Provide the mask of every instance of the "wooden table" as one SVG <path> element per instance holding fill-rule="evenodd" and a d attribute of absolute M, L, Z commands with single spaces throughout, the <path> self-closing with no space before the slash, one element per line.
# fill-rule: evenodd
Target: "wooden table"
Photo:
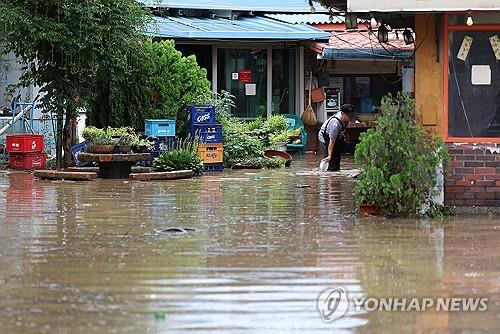
<path fill-rule="evenodd" d="M 84 162 L 96 162 L 99 166 L 99 177 L 106 179 L 119 179 L 128 178 L 131 172 L 132 166 L 141 161 L 150 161 L 151 157 L 150 153 L 140 153 L 118 154 L 104 154 L 84 153 L 80 153 L 78 160 Z"/>

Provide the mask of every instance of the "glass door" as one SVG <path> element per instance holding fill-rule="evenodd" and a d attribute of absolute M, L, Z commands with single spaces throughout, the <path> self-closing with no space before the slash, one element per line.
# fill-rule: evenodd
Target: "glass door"
<path fill-rule="evenodd" d="M 267 118 L 267 50 L 259 48 L 251 49 L 219 48 L 217 56 L 218 62 L 217 85 L 219 90 L 226 90 L 236 97 L 235 102 L 236 106 L 232 112 L 234 116 L 245 119 Z"/>
<path fill-rule="evenodd" d="M 272 114 L 295 114 L 296 100 L 296 54 L 295 49 L 272 49 Z"/>

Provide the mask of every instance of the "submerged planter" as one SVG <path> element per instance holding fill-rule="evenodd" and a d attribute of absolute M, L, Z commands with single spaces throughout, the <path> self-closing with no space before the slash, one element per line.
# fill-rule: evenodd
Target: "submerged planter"
<path fill-rule="evenodd" d="M 285 152 L 276 150 L 267 150 L 264 152 L 264 156 L 271 159 L 274 158 L 279 158 L 285 161 L 285 166 L 288 167 L 289 167 L 292 161 L 292 156 L 289 154 Z"/>
<path fill-rule="evenodd" d="M 114 153 L 120 153 L 125 154 L 130 152 L 132 148 L 130 145 L 116 145 L 114 148 Z"/>
<path fill-rule="evenodd" d="M 382 213 L 380 209 L 377 205 L 369 204 L 361 204 L 360 206 L 360 210 L 364 215 L 373 216 L 381 216 L 382 214 Z"/>
<path fill-rule="evenodd" d="M 90 145 L 88 148 L 88 152 L 90 153 L 103 154 L 113 153 L 115 146 L 116 145 Z"/>

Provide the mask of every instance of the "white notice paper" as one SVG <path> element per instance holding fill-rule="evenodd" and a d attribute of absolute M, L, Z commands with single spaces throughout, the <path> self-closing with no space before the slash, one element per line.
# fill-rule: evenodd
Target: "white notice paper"
<path fill-rule="evenodd" d="M 239 73 L 237 72 L 233 72 L 232 75 L 232 80 L 239 80 Z"/>
<path fill-rule="evenodd" d="M 473 85 L 491 85 L 491 69 L 489 65 L 474 65 L 472 66 L 471 75 L 471 81 Z"/>
<path fill-rule="evenodd" d="M 468 55 L 473 42 L 473 38 L 469 36 L 465 36 L 462 42 L 460 49 L 458 53 L 457 58 L 463 61 L 466 61 Z"/>
<path fill-rule="evenodd" d="M 246 85 L 245 83 L 245 95 L 248 96 L 255 96 L 256 94 L 256 84 L 251 84 L 247 83 Z"/>
<path fill-rule="evenodd" d="M 489 38 L 489 39 L 494 53 L 497 60 L 500 60 L 500 38 L 497 36 L 499 35 L 495 35 Z"/>

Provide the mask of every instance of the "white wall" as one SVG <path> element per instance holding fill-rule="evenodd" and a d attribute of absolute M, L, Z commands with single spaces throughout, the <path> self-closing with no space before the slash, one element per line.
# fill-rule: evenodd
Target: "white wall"
<path fill-rule="evenodd" d="M 0 56 L 0 80 L 1 84 L 0 91 L 0 107 L 8 107 L 10 108 L 13 96 L 8 93 L 8 86 L 14 84 L 18 84 L 23 71 L 22 70 L 22 64 L 17 60 L 13 54 L 9 54 Z M 14 96 L 21 94 L 21 100 L 24 102 L 31 102 L 34 97 L 39 93 L 39 87 L 30 86 L 23 88 L 16 88 Z M 41 110 L 36 110 L 34 116 L 39 117 L 41 113 Z"/>

